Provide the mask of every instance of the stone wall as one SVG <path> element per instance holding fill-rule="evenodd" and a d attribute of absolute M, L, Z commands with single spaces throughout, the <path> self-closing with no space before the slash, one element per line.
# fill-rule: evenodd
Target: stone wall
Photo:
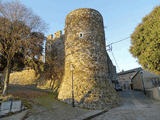
<path fill-rule="evenodd" d="M 109 70 L 107 62 L 108 58 L 109 59 L 106 51 L 104 30 L 103 19 L 101 15 L 98 11 L 91 9 L 83 8 L 85 9 L 78 9 L 68 14 L 66 18 L 65 27 L 65 70 L 58 98 L 60 100 L 70 104 L 72 103 L 72 86 L 74 91 L 73 92 L 75 103 L 75 105 L 87 108 L 96 109 L 101 109 L 110 105 L 119 103 L 119 97 L 114 89 L 110 79 L 108 78 Z M 71 69 L 72 64 L 74 68 L 73 75 Z"/>
<path fill-rule="evenodd" d="M 160 100 L 160 87 L 154 87 L 156 88 L 147 89 L 146 92 L 146 96 L 148 96 L 148 97 L 156 100 Z"/>
<path fill-rule="evenodd" d="M 156 87 L 160 87 L 160 75 L 157 75 L 153 73 L 143 70 L 140 72 L 142 72 L 141 75 L 142 73 L 142 78 L 144 82 L 144 86 L 146 89 L 150 89 Z"/>
<path fill-rule="evenodd" d="M 106 51 L 107 58 L 109 59 L 107 59 L 108 71 L 108 77 L 111 81 L 113 84 L 114 88 L 116 88 L 116 84 L 118 84 L 118 78 L 116 70 L 116 66 L 114 66 L 108 54 L 107 53 Z"/>
<path fill-rule="evenodd" d="M 18 72 L 14 72 L 10 74 L 10 79 L 9 84 L 14 84 L 17 85 L 15 84 L 20 85 L 31 85 L 36 83 L 36 75 L 34 70 L 33 69 L 29 69 L 27 70 L 23 70 Z"/>

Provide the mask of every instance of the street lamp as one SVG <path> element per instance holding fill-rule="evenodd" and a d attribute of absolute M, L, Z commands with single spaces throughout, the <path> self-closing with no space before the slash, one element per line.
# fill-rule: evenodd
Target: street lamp
<path fill-rule="evenodd" d="M 72 107 L 75 107 L 74 102 L 74 88 L 73 85 L 74 87 L 74 83 L 73 74 L 74 68 L 73 64 L 71 64 L 71 68 L 72 80 Z"/>

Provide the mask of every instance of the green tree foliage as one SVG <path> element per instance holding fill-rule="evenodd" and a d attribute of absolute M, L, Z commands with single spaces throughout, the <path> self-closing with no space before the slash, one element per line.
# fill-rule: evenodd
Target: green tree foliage
<path fill-rule="evenodd" d="M 155 8 L 154 9 L 150 14 L 149 14 L 145 17 L 143 19 L 141 24 L 139 24 L 131 36 L 131 44 L 130 51 L 135 58 L 138 58 L 138 62 L 143 66 L 143 68 L 151 72 L 153 72 L 157 74 L 160 74 L 160 6 L 159 6 Z"/>
<path fill-rule="evenodd" d="M 55 46 L 55 43 L 60 41 L 58 40 L 60 39 L 54 39 L 54 43 L 52 39 L 51 41 L 49 38 L 47 40 L 45 54 L 45 75 L 44 75 L 46 80 L 50 80 L 50 84 L 49 88 L 54 92 L 57 93 L 61 83 L 63 75 L 64 75 L 64 60 L 63 56 L 65 56 L 65 53 L 63 48 L 61 48 L 61 50 L 56 47 L 58 46 Z M 61 55 L 58 56 L 58 52 L 61 52 Z M 62 37 L 61 39 L 63 39 Z"/>
<path fill-rule="evenodd" d="M 0 71 L 3 71 L 6 66 L 6 60 L 1 54 L 0 56 Z"/>
<path fill-rule="evenodd" d="M 12 64 L 11 67 L 12 71 L 18 71 L 22 70 L 25 66 L 24 59 L 25 61 L 25 57 L 23 53 L 21 52 L 19 52 L 15 54 L 13 59 L 11 63 Z"/>
<path fill-rule="evenodd" d="M 18 52 L 18 53 L 15 54 L 11 63 L 11 67 L 13 71 L 18 71 L 22 70 L 25 66 L 24 61 L 25 61 L 24 57 L 25 58 L 23 53 Z M 7 64 L 7 62 L 5 61 L 7 61 L 5 57 L 1 55 L 0 56 L 0 70 L 2 73 L 5 68 Z"/>
<path fill-rule="evenodd" d="M 50 79 L 51 80 L 49 88 L 50 87 L 54 92 L 54 89 L 55 83 L 58 77 L 58 76 L 55 70 L 55 63 L 56 65 L 55 58 L 58 57 L 54 54 L 57 52 L 56 49 L 53 48 L 50 50 L 47 49 L 48 48 L 46 45 L 46 48 L 45 52 L 46 50 L 45 61 L 45 71 L 46 71 L 45 75 L 45 79 L 48 80 Z"/>
<path fill-rule="evenodd" d="M 41 60 L 43 49 L 43 43 L 45 38 L 43 34 L 39 32 L 32 32 L 30 35 L 31 38 L 29 39 L 31 40 L 27 47 L 29 52 L 24 52 L 26 53 L 25 56 L 29 56 L 30 57 L 26 57 L 25 60 L 25 66 L 29 67 L 35 70 L 37 76 L 38 75 L 39 77 L 39 73 L 44 71 L 44 65 L 43 60 Z"/>

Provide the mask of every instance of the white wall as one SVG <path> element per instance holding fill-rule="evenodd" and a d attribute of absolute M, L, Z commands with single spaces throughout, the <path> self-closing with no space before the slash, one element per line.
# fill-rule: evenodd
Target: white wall
<path fill-rule="evenodd" d="M 153 81 L 158 80 L 160 81 L 160 76 L 156 75 L 153 73 L 151 73 L 147 71 L 143 70 L 142 72 L 143 72 L 142 78 L 143 78 L 145 88 L 147 89 L 154 88 L 155 87 L 153 83 Z"/>

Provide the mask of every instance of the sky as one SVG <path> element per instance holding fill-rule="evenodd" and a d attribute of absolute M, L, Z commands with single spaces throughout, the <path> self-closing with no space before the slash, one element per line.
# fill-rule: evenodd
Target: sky
<path fill-rule="evenodd" d="M 65 23 L 65 18 L 68 13 L 76 9 L 81 8 L 92 8 L 97 10 L 102 14 L 105 28 L 105 32 L 106 44 L 108 45 L 112 43 L 123 39 L 129 37 L 134 31 L 137 25 L 141 23 L 143 17 L 144 17 L 152 11 L 154 7 L 160 5 L 160 0 L 20 0 L 23 4 L 32 9 L 34 13 L 38 15 L 47 23 L 49 28 L 47 33 L 46 34 L 46 35 L 53 34 L 59 30 L 63 31 Z M 133 58 L 129 51 L 129 48 L 131 44 L 130 42 L 130 38 L 125 40 L 118 43 L 112 44 L 112 51 L 108 51 L 108 53 L 113 63 L 117 68 L 117 72 L 119 72 L 123 70 L 127 70 L 135 68 L 140 66 L 135 58 Z M 5 1 L 13 1 L 11 0 L 2 0 Z"/>

